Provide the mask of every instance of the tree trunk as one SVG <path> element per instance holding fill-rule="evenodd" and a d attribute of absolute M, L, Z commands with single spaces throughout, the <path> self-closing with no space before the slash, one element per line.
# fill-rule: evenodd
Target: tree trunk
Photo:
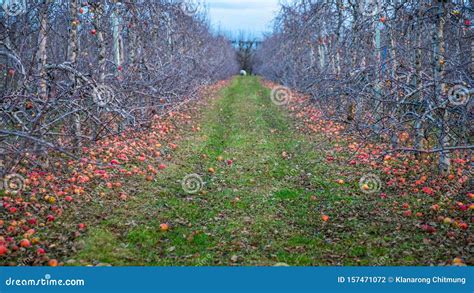
<path fill-rule="evenodd" d="M 102 15 L 104 11 L 103 4 L 99 1 L 94 7 L 94 13 L 93 26 L 96 31 L 97 40 L 98 48 L 98 71 L 99 81 L 102 85 L 105 79 L 106 51 L 106 45 L 104 39 L 104 34 L 102 30 L 102 27 L 100 23 Z"/>
<path fill-rule="evenodd" d="M 319 53 L 319 58 L 321 71 L 323 71 L 325 66 L 325 51 L 324 40 L 322 40 L 318 47 Z"/>
<path fill-rule="evenodd" d="M 50 2 L 52 0 L 43 0 L 40 10 L 40 24 L 38 38 L 37 64 L 37 74 L 39 77 L 38 88 L 38 92 L 39 96 L 43 99 L 48 99 L 47 86 L 47 74 L 46 70 L 47 58 L 47 42 L 48 20 L 48 14 Z"/>
<path fill-rule="evenodd" d="M 381 33 L 381 29 L 380 24 L 377 20 L 375 23 L 374 47 L 375 67 L 375 75 L 376 77 L 375 84 L 376 96 L 380 95 L 381 87 Z M 380 11 L 380 4 L 378 0 L 373 0 L 372 5 L 373 5 L 377 15 L 379 15 Z"/>
<path fill-rule="evenodd" d="M 445 42 L 444 31 L 446 19 L 445 20 L 446 11 L 445 2 L 442 0 L 438 0 L 438 20 L 433 34 L 434 38 L 435 70 L 435 94 L 439 102 L 443 103 L 443 97 L 446 91 L 444 82 L 445 68 L 445 61 L 444 57 L 445 53 Z M 445 106 L 440 109 L 440 117 L 439 121 L 440 129 L 439 139 L 438 139 L 441 149 L 444 149 L 449 146 L 449 129 L 448 124 L 449 114 Z M 450 153 L 448 150 L 440 152 L 440 153 L 439 160 L 439 169 L 442 174 L 449 174 L 451 166 Z"/>
<path fill-rule="evenodd" d="M 98 1 L 98 2 L 94 4 L 94 17 L 92 22 L 93 26 L 96 31 L 98 50 L 98 81 L 101 87 L 105 83 L 106 66 L 106 46 L 104 38 L 104 34 L 102 28 L 101 21 L 104 11 L 104 5 L 102 1 Z M 99 135 L 101 126 L 100 123 L 96 123 L 92 128 L 92 132 L 93 132 L 92 136 L 94 140 L 97 140 Z M 101 113 L 97 113 L 99 120 L 102 120 Z"/>
<path fill-rule="evenodd" d="M 115 9 L 112 15 L 113 40 L 114 61 L 117 68 L 121 68 L 123 61 L 123 53 L 122 38 L 121 34 L 122 30 L 122 22 L 119 15 L 119 10 Z M 116 76 L 120 77 L 120 70 L 116 70 Z"/>
<path fill-rule="evenodd" d="M 415 40 L 416 44 L 415 55 L 415 90 L 420 90 L 414 97 L 420 105 L 419 107 L 424 107 L 423 102 L 424 98 L 423 93 L 421 90 L 422 86 L 421 78 L 422 66 L 422 52 L 421 48 L 422 44 L 423 22 L 422 20 L 424 4 L 420 2 L 419 7 L 419 13 L 417 19 L 417 24 L 415 28 Z M 415 124 L 415 132 L 414 147 L 419 150 L 423 149 L 423 122 L 422 117 L 417 117 Z M 422 112 L 417 108 L 413 109 L 413 111 L 418 113 Z"/>
<path fill-rule="evenodd" d="M 471 32 L 468 33 L 471 35 L 470 53 L 470 72 L 474 77 L 474 34 Z"/>
<path fill-rule="evenodd" d="M 78 51 L 78 30 L 76 21 L 78 20 L 78 0 L 70 0 L 70 4 L 69 8 L 70 14 L 70 29 L 69 34 L 68 45 L 67 60 L 71 65 L 74 69 L 76 67 Z M 81 132 L 80 113 L 75 113 L 73 116 L 74 138 L 74 146 L 80 148 L 81 144 L 80 135 L 81 137 Z M 71 73 L 69 75 L 69 79 L 72 85 L 72 93 L 77 85 L 76 82 L 75 74 Z"/>

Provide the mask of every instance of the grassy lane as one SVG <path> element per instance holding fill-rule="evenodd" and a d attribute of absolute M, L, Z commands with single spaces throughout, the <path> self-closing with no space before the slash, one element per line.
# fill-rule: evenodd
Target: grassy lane
<path fill-rule="evenodd" d="M 417 252 L 404 253 L 407 249 L 419 245 L 423 238 L 415 232 L 400 233 L 400 225 L 389 220 L 386 215 L 376 213 L 382 203 L 359 192 L 355 184 L 336 184 L 337 173 L 349 173 L 342 166 L 337 170 L 325 163 L 324 149 L 330 147 L 329 143 L 298 132 L 284 110 L 271 102 L 269 90 L 263 88 L 256 77 L 239 77 L 205 110 L 201 119 L 201 131 L 186 133 L 169 168 L 159 176 L 156 183 L 134 182 L 139 194 L 124 206 L 107 215 L 100 225 L 90 228 L 86 236 L 82 238 L 82 249 L 73 258 L 90 264 L 98 262 L 121 265 L 272 265 L 283 262 L 292 265 L 327 265 L 336 264 L 355 265 L 418 264 Z M 187 174 L 198 173 L 206 184 L 198 194 L 188 194 L 181 188 L 181 181 Z M 170 231 L 160 232 L 160 223 L 170 223 Z M 330 222 L 321 221 L 321 214 L 330 215 Z M 234 162 L 230 168 L 226 163 L 227 158 Z M 221 155 L 225 161 L 216 160 Z M 216 173 L 208 172 L 212 167 Z"/>

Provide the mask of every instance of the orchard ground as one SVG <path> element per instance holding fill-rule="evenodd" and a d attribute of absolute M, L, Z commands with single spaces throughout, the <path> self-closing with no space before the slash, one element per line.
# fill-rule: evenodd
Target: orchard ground
<path fill-rule="evenodd" d="M 472 192 L 466 189 L 465 174 L 455 174 L 456 178 L 446 179 L 454 193 L 450 193 L 442 186 L 433 186 L 444 183 L 407 157 L 385 156 L 378 160 L 368 154 L 380 155 L 383 151 L 375 144 L 360 144 L 344 137 L 342 126 L 320 119 L 315 110 L 306 110 L 307 101 L 297 98 L 288 105 L 276 105 L 270 98 L 270 88 L 257 77 L 237 77 L 192 114 L 192 122 L 176 126 L 177 145 L 170 149 L 167 165 L 153 166 L 161 171 L 149 176 L 123 177 L 121 184 L 123 190 L 119 196 L 114 189 L 95 189 L 93 193 L 103 195 L 77 207 L 74 220 L 85 224 L 58 257 L 61 265 L 188 265 L 192 266 L 231 265 L 442 265 L 474 263 L 469 250 L 472 243 Z M 364 175 L 381 178 L 376 187 L 358 183 Z M 183 179 L 193 174 L 196 185 L 183 186 Z"/>
<path fill-rule="evenodd" d="M 449 239 L 445 234 L 449 228 L 443 228 L 437 233 L 428 233 L 417 226 L 416 219 L 401 216 L 394 211 L 393 200 L 361 192 L 358 182 L 360 177 L 349 165 L 328 163 L 326 152 L 335 146 L 323 136 L 304 133 L 296 128 L 298 122 L 292 119 L 284 107 L 275 105 L 270 98 L 270 90 L 263 87 L 256 77 L 239 77 L 203 110 L 200 119 L 200 131 L 186 133 L 169 168 L 152 183 L 142 182 L 137 184 L 138 194 L 127 206 L 116 210 L 92 228 L 83 239 L 84 247 L 74 258 L 89 263 L 99 262 L 120 265 L 272 265 L 279 263 L 294 265 L 416 265 L 444 263 L 458 257 L 469 257 L 466 244 L 460 231 L 457 239 Z M 189 194 L 183 190 L 182 181 L 188 174 L 198 174 L 205 183 L 198 194 Z M 404 199 L 410 205 L 420 205 L 418 196 Z M 160 229 L 161 222 L 170 226 L 166 232 Z"/>

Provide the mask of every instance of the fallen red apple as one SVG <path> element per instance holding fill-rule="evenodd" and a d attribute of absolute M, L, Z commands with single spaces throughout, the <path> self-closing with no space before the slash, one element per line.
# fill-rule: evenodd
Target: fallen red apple
<path fill-rule="evenodd" d="M 54 267 L 58 266 L 58 261 L 56 259 L 52 259 L 48 261 L 48 265 Z"/>
<path fill-rule="evenodd" d="M 412 215 L 412 211 L 411 210 L 407 210 L 403 212 L 403 215 L 407 217 L 411 217 Z"/>
<path fill-rule="evenodd" d="M 24 248 L 27 248 L 31 246 L 31 244 L 29 240 L 27 239 L 22 239 L 20 242 L 20 246 Z"/>
<path fill-rule="evenodd" d="M 424 224 L 421 226 L 422 230 L 423 230 L 429 233 L 435 233 L 436 231 L 437 230 L 433 227 L 427 224 Z"/>
<path fill-rule="evenodd" d="M 462 222 L 458 224 L 458 227 L 463 230 L 467 230 L 468 226 L 468 224 L 464 222 Z"/>
<path fill-rule="evenodd" d="M 431 206 L 431 209 L 435 211 L 437 211 L 441 208 L 440 207 L 438 204 L 435 204 Z"/>
<path fill-rule="evenodd" d="M 452 223 L 452 219 L 448 217 L 447 217 L 443 219 L 443 223 L 447 224 L 451 224 Z"/>
<path fill-rule="evenodd" d="M 126 194 L 122 192 L 120 194 L 120 199 L 125 201 L 125 199 L 126 201 L 128 197 L 127 194 Z"/>

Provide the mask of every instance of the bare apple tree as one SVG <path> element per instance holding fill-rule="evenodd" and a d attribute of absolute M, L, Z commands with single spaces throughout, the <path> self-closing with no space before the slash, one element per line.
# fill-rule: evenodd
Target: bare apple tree
<path fill-rule="evenodd" d="M 473 74 L 474 34 L 471 22 L 473 18 L 473 1 L 377 0 L 366 1 L 343 0 L 306 0 L 283 6 L 276 22 L 274 33 L 267 37 L 256 54 L 256 71 L 267 78 L 294 88 L 309 95 L 327 117 L 348 125 L 348 129 L 360 134 L 365 139 L 387 141 L 391 146 L 390 152 L 434 153 L 438 155 L 439 169 L 442 173 L 449 173 L 451 163 L 450 156 L 453 151 L 462 150 L 469 152 L 474 148 L 472 141 L 473 127 Z M 399 136 L 405 137 L 402 145 Z"/>
<path fill-rule="evenodd" d="M 179 1 L 149 0 L 91 0 L 87 1 L 71 0 L 12 0 L 4 2 L 0 18 L 0 87 L 0 154 L 7 170 L 25 159 L 44 166 L 50 165 L 48 153 L 56 151 L 73 156 L 82 146 L 110 135 L 114 135 L 130 127 L 136 129 L 147 126 L 154 117 L 181 103 L 193 98 L 202 86 L 236 73 L 239 69 L 231 43 L 224 37 L 212 34 L 202 10 Z"/>

